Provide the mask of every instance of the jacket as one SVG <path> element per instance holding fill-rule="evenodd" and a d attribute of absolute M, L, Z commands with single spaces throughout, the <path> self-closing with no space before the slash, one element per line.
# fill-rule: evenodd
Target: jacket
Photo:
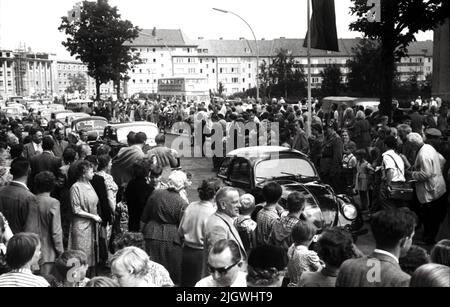
<path fill-rule="evenodd" d="M 409 287 L 410 276 L 401 270 L 400 266 L 391 256 L 375 252 L 371 256 L 354 259 L 349 259 L 342 264 L 336 281 L 336 287 Z"/>

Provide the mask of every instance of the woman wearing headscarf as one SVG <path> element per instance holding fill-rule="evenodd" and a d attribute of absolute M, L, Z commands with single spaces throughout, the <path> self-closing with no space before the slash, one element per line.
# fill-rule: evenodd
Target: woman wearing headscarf
<path fill-rule="evenodd" d="M 180 285 L 181 279 L 182 249 L 180 235 L 179 237 L 178 229 L 185 209 L 188 205 L 188 201 L 179 194 L 186 188 L 187 177 L 182 171 L 175 171 L 169 176 L 168 189 L 162 190 L 155 190 L 148 200 L 143 212 L 141 219 L 141 230 L 145 239 L 146 250 L 152 260 L 162 265 L 169 271 L 171 278 L 176 285 Z"/>

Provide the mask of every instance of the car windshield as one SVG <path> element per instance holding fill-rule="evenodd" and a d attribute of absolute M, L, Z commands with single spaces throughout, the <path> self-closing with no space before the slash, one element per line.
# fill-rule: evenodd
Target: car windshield
<path fill-rule="evenodd" d="M 256 165 L 255 172 L 256 183 L 261 183 L 267 180 L 270 180 L 276 178 L 290 176 L 300 176 L 306 178 L 316 178 L 317 174 L 309 161 L 299 158 L 279 158 L 281 159 L 267 160 L 262 161 Z"/>
<path fill-rule="evenodd" d="M 127 127 L 117 128 L 117 140 L 118 142 L 126 144 L 127 142 L 127 137 L 130 132 L 134 132 L 137 133 L 142 132 L 146 134 L 147 138 L 147 140 L 154 139 L 155 139 L 159 132 L 158 128 L 154 126 L 131 126 Z"/>
<path fill-rule="evenodd" d="M 101 120 L 88 120 L 79 122 L 75 125 L 75 129 L 78 131 L 82 130 L 87 131 L 92 131 L 94 130 L 99 131 L 103 131 L 104 129 L 107 125 L 107 121 Z"/>

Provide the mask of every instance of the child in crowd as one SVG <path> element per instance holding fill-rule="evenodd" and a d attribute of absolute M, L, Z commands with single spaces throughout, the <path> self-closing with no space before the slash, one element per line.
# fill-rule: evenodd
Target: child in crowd
<path fill-rule="evenodd" d="M 373 168 L 367 160 L 367 153 L 365 149 L 358 149 L 355 154 L 357 161 L 356 168 L 356 172 L 355 189 L 359 194 L 361 202 L 361 210 L 365 211 L 369 209 L 370 206 L 368 194 L 369 186 L 369 182 L 370 176 L 373 171 Z"/>
<path fill-rule="evenodd" d="M 315 272 L 322 269 L 322 264 L 316 252 L 309 249 L 317 230 L 317 229 L 312 222 L 300 220 L 294 227 L 292 233 L 293 245 L 289 248 L 288 253 L 289 262 L 288 265 L 288 276 L 291 284 L 297 285 L 302 273 L 306 271 L 309 272 Z"/>
<path fill-rule="evenodd" d="M 256 248 L 256 230 L 257 224 L 253 219 L 252 221 L 251 215 L 255 209 L 255 199 L 253 195 L 249 194 L 245 194 L 240 197 L 240 205 L 241 203 L 240 211 L 240 215 L 235 222 L 235 226 L 240 236 L 244 246 L 247 252 L 251 249 Z"/>

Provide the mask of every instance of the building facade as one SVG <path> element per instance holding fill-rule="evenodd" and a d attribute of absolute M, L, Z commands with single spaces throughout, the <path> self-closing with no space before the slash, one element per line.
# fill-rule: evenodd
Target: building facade
<path fill-rule="evenodd" d="M 15 96 L 16 94 L 15 88 L 14 69 L 14 55 L 12 51 L 0 50 L 0 99 L 5 99 L 11 96 Z"/>

